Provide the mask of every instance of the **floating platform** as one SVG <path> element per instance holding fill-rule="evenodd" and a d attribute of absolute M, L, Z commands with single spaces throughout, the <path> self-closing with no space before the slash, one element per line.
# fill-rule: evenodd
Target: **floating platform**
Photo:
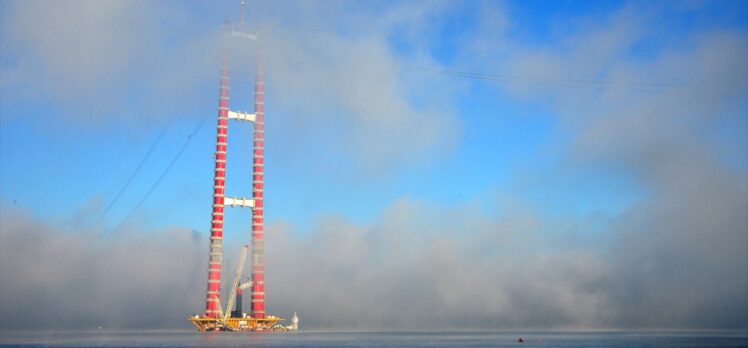
<path fill-rule="evenodd" d="M 284 318 L 270 316 L 263 318 L 241 317 L 217 318 L 202 316 L 193 316 L 188 319 L 200 332 L 211 331 L 285 331 L 278 328 L 285 328 L 278 324 Z"/>

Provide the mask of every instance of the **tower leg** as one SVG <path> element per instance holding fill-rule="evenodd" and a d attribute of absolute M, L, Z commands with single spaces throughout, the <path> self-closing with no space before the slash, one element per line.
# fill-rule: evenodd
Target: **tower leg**
<path fill-rule="evenodd" d="M 256 318 L 264 318 L 265 314 L 264 265 L 263 216 L 263 192 L 264 170 L 264 80 L 262 64 L 258 62 L 255 77 L 255 86 L 254 105 L 256 117 L 253 136 L 253 197 L 255 204 L 252 214 L 252 278 L 253 284 L 251 290 L 251 304 L 252 316 Z"/>
<path fill-rule="evenodd" d="M 220 312 L 220 293 L 222 250 L 223 222 L 225 187 L 226 156 L 227 144 L 229 88 L 229 54 L 227 42 L 228 25 L 224 30 L 222 49 L 222 55 L 218 111 L 215 163 L 213 199 L 209 256 L 207 294 L 205 316 L 217 318 Z"/>

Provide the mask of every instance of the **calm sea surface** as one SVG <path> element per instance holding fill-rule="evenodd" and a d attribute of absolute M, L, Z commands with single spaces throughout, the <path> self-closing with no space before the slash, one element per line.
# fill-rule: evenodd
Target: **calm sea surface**
<path fill-rule="evenodd" d="M 115 332 L 98 331 L 94 332 L 60 332 L 52 333 L 6 332 L 0 333 L 0 346 L 7 347 L 273 347 L 456 347 L 533 347 L 537 346 L 554 347 L 748 347 L 748 332 L 739 333 L 677 333 L 563 332 L 520 332 L 512 333 L 470 332 L 366 333 L 339 332 L 251 333 L 199 333 L 191 331 L 121 331 Z M 523 337 L 526 343 L 517 343 L 519 337 Z"/>

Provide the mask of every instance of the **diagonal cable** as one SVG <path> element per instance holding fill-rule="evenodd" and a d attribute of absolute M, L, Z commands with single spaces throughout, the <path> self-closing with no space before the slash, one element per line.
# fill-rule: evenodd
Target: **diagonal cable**
<path fill-rule="evenodd" d="M 153 142 L 146 153 L 121 189 L 117 193 L 105 209 L 99 216 L 93 225 L 94 229 L 96 227 L 116 203 L 132 182 L 147 161 L 150 157 L 156 147 L 157 147 L 174 118 L 174 114 L 167 120 L 167 121 L 162 128 L 156 139 Z"/>
<path fill-rule="evenodd" d="M 700 94 L 729 97 L 748 98 L 748 94 L 733 91 L 709 90 L 705 90 L 695 85 L 690 85 L 686 83 L 662 82 L 627 81 L 585 79 L 571 78 L 558 78 L 535 76 L 530 76 L 499 74 L 492 74 L 437 68 L 426 68 L 414 66 L 406 66 L 405 69 L 449 76 L 496 82 L 509 83 L 520 83 L 531 84 L 542 87 L 573 89 L 600 90 L 608 88 L 616 88 L 623 89 L 635 92 L 654 93 L 666 90 L 672 88 L 685 88 L 696 92 Z"/>
<path fill-rule="evenodd" d="M 168 165 L 142 198 L 138 203 L 122 221 L 118 225 L 113 231 L 118 231 L 134 214 L 149 197 L 166 176 L 182 155 L 191 141 L 193 137 L 200 129 L 210 113 L 205 113 L 205 114 L 189 135 L 188 135 L 186 140 L 180 149 L 172 159 Z"/>

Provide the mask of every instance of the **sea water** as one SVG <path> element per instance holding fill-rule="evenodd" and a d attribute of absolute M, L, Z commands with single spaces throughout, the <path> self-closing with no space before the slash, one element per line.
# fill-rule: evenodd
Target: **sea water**
<path fill-rule="evenodd" d="M 748 347 L 748 332 L 584 332 L 378 332 L 312 332 L 304 331 L 284 333 L 230 333 L 226 332 L 202 333 L 191 331 L 95 331 L 91 332 L 0 332 L 0 346 L 7 347 L 196 347 L 304 347 L 312 348 L 323 347 L 540 347 L 737 347 Z M 517 342 L 520 336 L 525 342 Z"/>

